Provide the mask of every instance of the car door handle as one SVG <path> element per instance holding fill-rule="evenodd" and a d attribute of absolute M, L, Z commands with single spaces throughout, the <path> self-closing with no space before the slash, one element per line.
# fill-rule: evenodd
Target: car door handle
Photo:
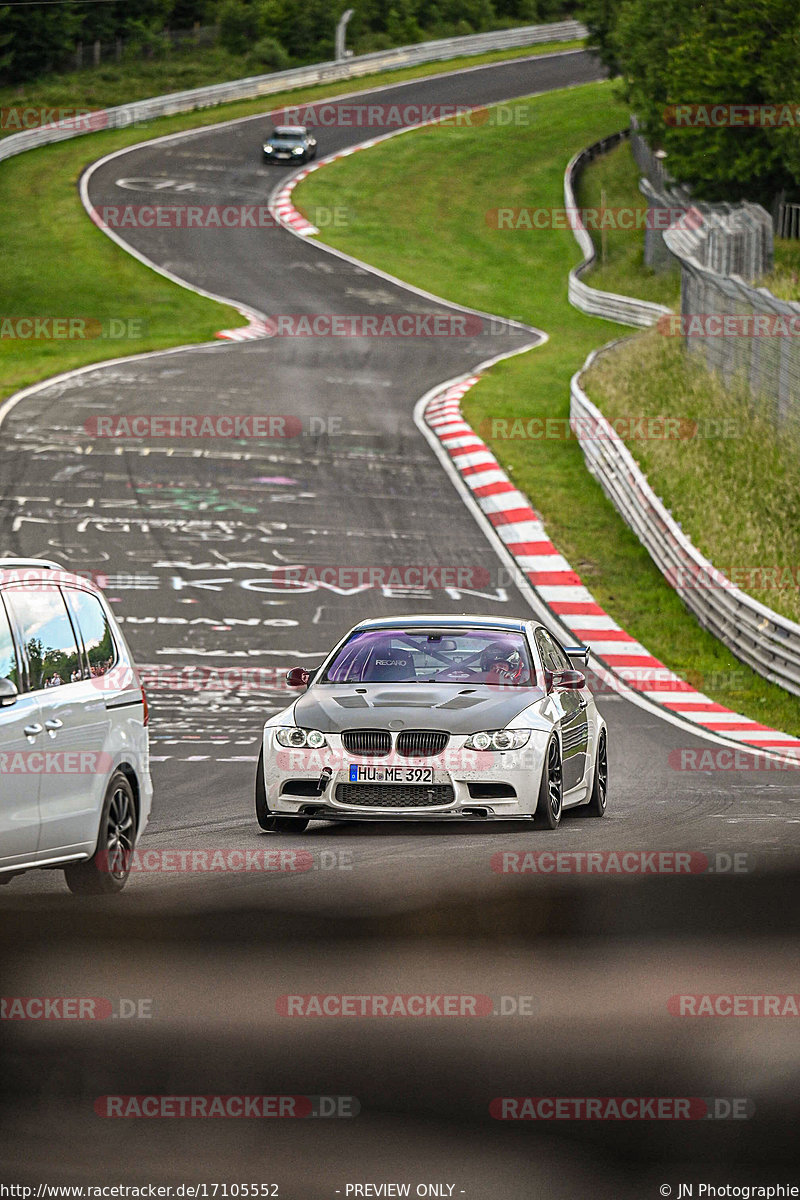
<path fill-rule="evenodd" d="M 45 727 L 47 730 L 54 731 L 63 727 L 63 723 L 60 719 L 52 718 L 45 721 Z"/>
<path fill-rule="evenodd" d="M 26 736 L 33 737 L 41 733 L 43 729 L 42 724 L 34 723 L 25 727 L 23 731 Z"/>

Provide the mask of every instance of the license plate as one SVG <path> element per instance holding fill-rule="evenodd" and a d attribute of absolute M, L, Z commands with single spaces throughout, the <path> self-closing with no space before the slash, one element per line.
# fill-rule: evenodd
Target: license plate
<path fill-rule="evenodd" d="M 359 766 L 354 764 L 349 767 L 349 781 L 359 783 L 416 784 L 433 784 L 433 768 L 366 766 Z"/>

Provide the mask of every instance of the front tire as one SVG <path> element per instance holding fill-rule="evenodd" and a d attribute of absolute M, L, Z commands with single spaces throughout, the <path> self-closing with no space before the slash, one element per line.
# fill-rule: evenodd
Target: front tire
<path fill-rule="evenodd" d="M 589 817 L 603 817 L 606 811 L 608 778 L 607 747 L 606 731 L 602 729 L 598 742 L 592 790 L 588 804 L 580 806 L 575 811 Z"/>
<path fill-rule="evenodd" d="M 97 847 L 94 854 L 89 860 L 70 864 L 64 868 L 65 879 L 70 892 L 82 895 L 109 895 L 121 892 L 127 882 L 136 835 L 136 806 L 132 784 L 124 773 L 117 771 L 112 776 L 108 786 L 101 814 Z"/>
<path fill-rule="evenodd" d="M 256 819 L 262 831 L 266 832 L 303 833 L 309 824 L 310 819 L 278 816 L 272 813 L 268 806 L 264 776 L 263 745 L 258 758 L 255 786 L 255 805 Z"/>
<path fill-rule="evenodd" d="M 542 769 L 537 808 L 534 819 L 534 826 L 540 829 L 555 830 L 560 823 L 562 812 L 563 788 L 563 780 L 560 748 L 557 736 L 552 735 L 548 744 Z"/>

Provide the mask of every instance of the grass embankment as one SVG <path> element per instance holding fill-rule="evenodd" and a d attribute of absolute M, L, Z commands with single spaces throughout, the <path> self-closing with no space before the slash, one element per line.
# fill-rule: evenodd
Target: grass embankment
<path fill-rule="evenodd" d="M 604 232 L 590 230 L 597 254 L 594 267 L 582 276 L 583 282 L 597 289 L 631 296 L 675 308 L 680 300 L 680 273 L 677 268 L 659 272 L 644 264 L 645 233 L 642 229 L 633 231 L 623 228 L 630 211 L 646 211 L 646 201 L 638 187 L 640 173 L 633 157 L 629 143 L 625 141 L 587 166 L 579 177 L 576 199 L 579 207 L 594 212 L 603 209 L 618 210 L 609 214 L 609 220 L 623 227 L 609 228 Z"/>
<path fill-rule="evenodd" d="M 325 235 L 329 243 L 442 297 L 538 325 L 551 335 L 546 346 L 496 365 L 465 398 L 464 416 L 484 434 L 506 469 L 543 516 L 553 540 L 613 617 L 675 671 L 688 676 L 721 703 L 800 735 L 800 702 L 738 663 L 722 645 L 696 623 L 588 473 L 576 440 L 492 439 L 491 419 L 560 417 L 565 424 L 569 413 L 569 379 L 591 350 L 627 329 L 577 313 L 566 300 L 566 275 L 580 256 L 571 231 L 498 230 L 486 222 L 485 213 L 498 207 L 561 208 L 564 164 L 575 151 L 624 125 L 628 115 L 607 84 L 593 84 L 530 99 L 528 123 L 501 130 L 495 127 L 429 129 L 424 137 L 411 133 L 387 141 L 365 154 L 349 157 L 311 175 L 293 194 L 298 206 L 347 204 L 352 214 L 348 226 Z M 638 393 L 629 415 L 647 415 L 642 374 L 637 365 Z"/>
<path fill-rule="evenodd" d="M 101 131 L 23 154 L 0 164 L 0 210 L 7 216 L 0 226 L 0 260 L 3 264 L 3 300 L 0 318 L 67 317 L 98 321 L 108 330 L 111 319 L 124 323 L 127 336 L 84 340 L 21 340 L 0 336 L 0 401 L 15 391 L 58 372 L 111 358 L 213 339 L 217 330 L 244 323 L 239 313 L 170 283 L 129 256 L 88 220 L 75 187 L 83 168 L 110 151 L 173 132 L 268 111 L 286 104 L 297 104 L 442 72 L 508 56 L 499 52 L 479 59 L 457 60 L 291 91 L 270 98 L 235 103 L 157 120 L 128 129 Z M 60 91 L 56 76 L 10 103 L 109 104 L 132 95 L 98 87 L 97 93 Z M 159 76 L 152 85 L 156 90 L 169 88 L 168 80 Z M 527 47 L 527 53 L 545 53 L 554 46 Z M 0 107 L 8 101 L 8 95 L 0 90 Z M 273 185 L 266 180 L 265 198 Z"/>
<path fill-rule="evenodd" d="M 800 594 L 797 575 L 800 562 L 800 465 L 795 444 L 776 435 L 770 421 L 754 401 L 743 379 L 724 386 L 719 376 L 705 370 L 702 356 L 686 355 L 681 338 L 667 338 L 654 331 L 638 337 L 600 358 L 583 381 L 590 395 L 611 421 L 641 406 L 642 389 L 646 387 L 648 413 L 679 418 L 685 438 L 639 440 L 628 445 L 648 477 L 648 481 L 701 552 L 757 600 L 795 621 L 800 621 Z"/>

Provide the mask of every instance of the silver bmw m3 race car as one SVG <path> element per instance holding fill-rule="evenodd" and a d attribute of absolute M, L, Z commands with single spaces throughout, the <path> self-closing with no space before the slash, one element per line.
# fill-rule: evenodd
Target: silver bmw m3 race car
<path fill-rule="evenodd" d="M 263 831 L 303 832 L 311 820 L 531 820 L 538 828 L 554 830 L 568 807 L 596 817 L 605 813 L 607 789 L 607 730 L 583 675 L 570 660 L 588 662 L 588 647 L 564 647 L 537 621 L 489 617 L 417 616 L 364 621 L 351 630 L 312 673 L 298 666 L 288 673 L 287 683 L 303 692 L 295 702 L 265 723 L 254 792 L 257 819 Z"/>

